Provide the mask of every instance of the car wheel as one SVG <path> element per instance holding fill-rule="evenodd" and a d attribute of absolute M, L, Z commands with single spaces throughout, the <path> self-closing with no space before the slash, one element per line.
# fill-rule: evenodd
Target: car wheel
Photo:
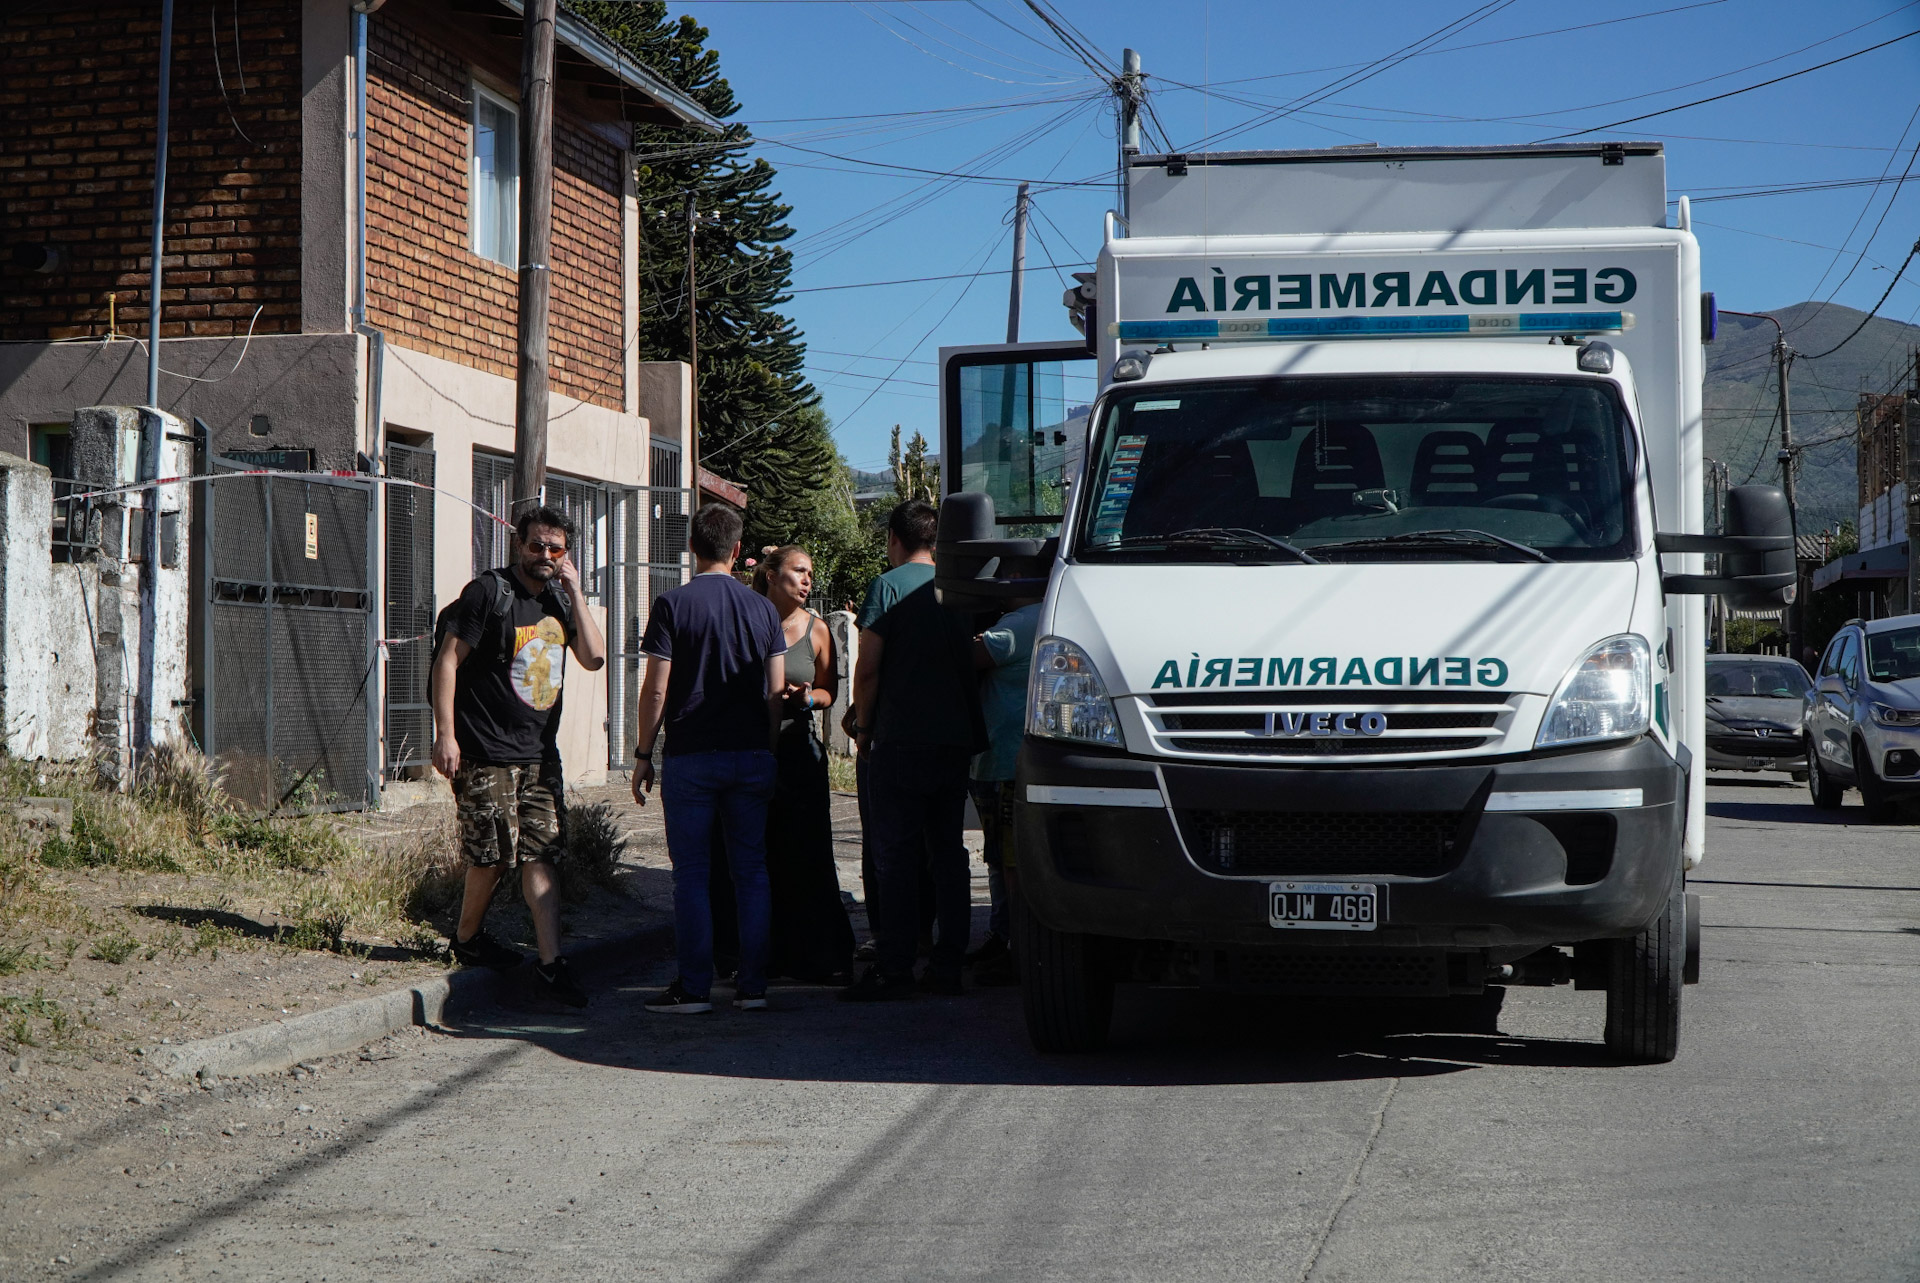
<path fill-rule="evenodd" d="M 1810 744 L 1808 748 L 1808 762 L 1806 772 L 1800 777 L 1808 783 L 1813 805 L 1818 809 L 1832 811 L 1839 810 L 1843 804 L 1844 788 L 1828 776 L 1819 759 L 1815 748 Z"/>
<path fill-rule="evenodd" d="M 1056 931 L 1044 925 L 1023 904 L 1016 908 L 1017 949 L 1026 1022 L 1032 1045 L 1041 1052 L 1086 1052 L 1100 1049 L 1107 1040 L 1112 1016 L 1114 982 L 1100 955 L 1099 942 L 1094 936 Z"/>
<path fill-rule="evenodd" d="M 1672 1061 L 1678 1053 L 1681 996 L 1686 967 L 1686 895 L 1677 869 L 1666 902 L 1653 920 L 1635 936 L 1610 942 L 1604 1041 L 1610 1052 L 1625 1059 L 1659 1063 Z"/>
<path fill-rule="evenodd" d="M 1886 787 L 1874 769 L 1872 759 L 1864 742 L 1856 739 L 1853 745 L 1856 780 L 1869 821 L 1875 823 L 1886 823 L 1895 820 L 1898 814 L 1897 804 L 1890 799 Z"/>

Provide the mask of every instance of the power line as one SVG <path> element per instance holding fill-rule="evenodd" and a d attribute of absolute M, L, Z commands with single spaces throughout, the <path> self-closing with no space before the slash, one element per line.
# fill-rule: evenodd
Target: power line
<path fill-rule="evenodd" d="M 813 287 L 793 288 L 785 292 L 793 294 L 924 283 L 962 279 L 972 279 L 988 275 L 1011 275 L 1011 269 L 982 269 L 975 272 L 951 274 L 868 282 L 863 282 Z M 1082 267 L 1092 265 L 1085 261 L 1067 264 L 1056 264 L 1048 259 L 1047 266 L 1056 268 L 1065 267 Z"/>
<path fill-rule="evenodd" d="M 1812 66 L 1751 85 L 1665 109 L 1553 136 L 1543 141 L 1554 141 L 1573 138 L 1684 110 L 1748 93 L 1854 59 L 1920 35 L 1920 28 L 1868 47 Z"/>
<path fill-rule="evenodd" d="M 1920 241 L 1916 241 L 1895 273 L 1886 290 L 1874 306 L 1862 319 L 1858 326 L 1835 346 L 1822 353 L 1806 355 L 1805 360 L 1815 360 L 1831 355 L 1847 345 L 1874 319 L 1879 310 L 1885 303 L 1907 268 L 1920 251 Z"/>

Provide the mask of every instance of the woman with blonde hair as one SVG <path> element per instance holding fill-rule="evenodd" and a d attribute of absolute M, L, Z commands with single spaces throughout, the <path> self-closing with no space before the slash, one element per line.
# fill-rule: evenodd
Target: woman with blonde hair
<path fill-rule="evenodd" d="M 849 974 L 855 942 L 838 881 L 834 855 L 826 750 L 817 733 L 815 715 L 835 705 L 839 683 L 832 638 L 824 620 L 807 610 L 813 590 L 813 566 L 809 554 L 796 544 L 764 549 L 753 572 L 752 587 L 771 601 L 780 616 L 788 647 L 786 658 L 787 699 L 776 749 L 776 791 L 768 812 L 767 865 L 772 901 L 772 959 L 769 974 L 822 983 Z"/>

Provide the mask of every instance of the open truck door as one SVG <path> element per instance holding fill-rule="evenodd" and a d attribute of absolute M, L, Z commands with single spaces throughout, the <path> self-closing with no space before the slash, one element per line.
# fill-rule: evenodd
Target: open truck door
<path fill-rule="evenodd" d="M 983 493 L 991 497 L 997 536 L 1003 538 L 1044 538 L 1057 534 L 1070 491 L 1084 458 L 1089 409 L 1099 388 L 1094 357 L 1082 340 L 941 348 L 940 413 L 943 492 Z"/>

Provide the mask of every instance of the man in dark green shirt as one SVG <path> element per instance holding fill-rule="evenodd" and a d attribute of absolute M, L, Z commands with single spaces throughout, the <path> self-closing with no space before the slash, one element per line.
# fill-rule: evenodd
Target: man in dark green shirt
<path fill-rule="evenodd" d="M 935 993 L 958 993 L 972 909 L 963 833 L 967 764 L 979 745 L 979 716 L 966 621 L 941 607 L 934 593 L 932 556 L 938 521 L 933 505 L 916 499 L 896 506 L 888 521 L 890 569 L 868 594 L 854 679 L 858 748 L 867 765 L 865 822 L 878 884 L 875 964 L 841 996 L 850 1001 L 883 1000 L 911 995 L 922 877 L 932 880 L 936 910 L 936 943 L 919 987 Z"/>

